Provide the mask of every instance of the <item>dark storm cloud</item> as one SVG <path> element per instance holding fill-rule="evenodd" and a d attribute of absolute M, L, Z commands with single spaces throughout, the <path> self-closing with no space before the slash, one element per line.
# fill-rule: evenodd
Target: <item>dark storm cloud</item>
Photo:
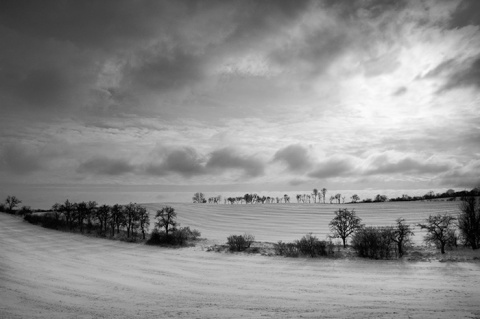
<path fill-rule="evenodd" d="M 206 165 L 206 168 L 213 171 L 228 171 L 231 169 L 238 169 L 243 170 L 246 176 L 251 177 L 256 177 L 264 174 L 265 166 L 263 162 L 253 157 L 240 155 L 236 153 L 234 149 L 228 148 L 224 148 L 215 151 L 210 154 L 210 157 Z"/>
<path fill-rule="evenodd" d="M 308 149 L 298 144 L 290 145 L 284 148 L 277 151 L 273 157 L 273 161 L 278 161 L 286 164 L 288 169 L 295 172 L 304 171 L 310 168 L 312 164 L 309 158 Z"/>
<path fill-rule="evenodd" d="M 353 165 L 349 160 L 332 158 L 317 165 L 319 167 L 308 174 L 309 177 L 321 179 L 324 178 L 328 178 L 344 176 L 350 173 L 353 169 Z"/>
<path fill-rule="evenodd" d="M 39 153 L 35 150 L 26 146 L 19 144 L 11 144 L 7 145 L 0 150 L 0 167 L 2 170 L 11 172 L 22 175 L 23 174 L 27 174 L 39 170 L 43 167 L 43 159 L 39 155 Z"/>
<path fill-rule="evenodd" d="M 200 158 L 195 149 L 188 147 L 178 149 L 168 150 L 164 154 L 160 154 L 162 158 L 161 158 L 159 163 L 151 163 L 146 166 L 145 172 L 152 175 L 163 176 L 175 173 L 188 178 L 197 175 L 205 174 L 205 169 Z"/>
<path fill-rule="evenodd" d="M 449 27 L 453 29 L 457 28 L 461 28 L 465 26 L 472 25 L 480 25 L 480 14 L 479 16 L 480 8 L 480 2 L 477 0 L 462 0 L 451 17 Z"/>
<path fill-rule="evenodd" d="M 378 175 L 402 173 L 417 174 L 432 174 L 444 172 L 450 168 L 449 165 L 443 164 L 432 163 L 424 162 L 419 161 L 408 157 L 398 161 L 394 162 L 383 156 L 379 156 L 372 165 L 373 167 L 369 169 L 364 173 L 367 175 Z"/>

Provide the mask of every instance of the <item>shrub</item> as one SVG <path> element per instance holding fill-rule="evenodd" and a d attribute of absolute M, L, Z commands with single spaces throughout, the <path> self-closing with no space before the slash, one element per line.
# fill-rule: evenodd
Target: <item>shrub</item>
<path fill-rule="evenodd" d="M 278 255 L 288 257 L 298 257 L 299 255 L 299 251 L 297 245 L 294 243 L 285 243 L 281 241 L 278 242 L 278 243 L 274 245 L 274 247 L 276 255 Z"/>
<path fill-rule="evenodd" d="M 41 224 L 43 217 L 42 215 L 36 214 L 28 214 L 24 216 L 24 220 L 32 224 L 36 225 Z"/>
<path fill-rule="evenodd" d="M 152 232 L 149 239 L 146 242 L 146 244 L 151 245 L 169 245 L 182 246 L 186 245 L 188 241 L 198 239 L 201 235 L 199 231 L 195 229 L 192 230 L 188 227 L 183 227 L 173 230 L 170 230 L 168 234 L 164 231 L 155 228 Z"/>
<path fill-rule="evenodd" d="M 360 257 L 365 257 L 375 259 L 390 259 L 395 253 L 395 243 L 392 239 L 392 235 L 393 229 L 390 227 L 365 227 L 358 230 L 352 237 L 352 247 Z"/>
<path fill-rule="evenodd" d="M 201 235 L 200 231 L 199 231 L 195 229 L 190 229 L 190 227 L 186 226 L 188 227 L 182 227 L 177 230 L 183 232 L 187 235 L 187 240 L 197 240 Z"/>
<path fill-rule="evenodd" d="M 319 256 L 327 256 L 327 242 L 318 240 L 318 238 L 310 233 L 300 238 L 302 239 L 295 241 L 299 252 L 304 255 L 308 255 L 312 257 Z"/>
<path fill-rule="evenodd" d="M 5 204 L 1 203 L 0 204 L 0 212 L 6 212 L 6 208 Z"/>
<path fill-rule="evenodd" d="M 20 207 L 22 208 L 16 212 L 17 215 L 21 215 L 22 216 L 33 213 L 33 212 L 30 206 L 22 206 L 24 207 Z"/>
<path fill-rule="evenodd" d="M 279 255 L 287 257 L 297 257 L 301 254 L 311 256 L 311 257 L 332 255 L 334 252 L 334 246 L 332 242 L 322 241 L 318 240 L 318 238 L 310 233 L 300 239 L 292 243 L 285 243 L 281 241 L 274 245 L 276 255 Z"/>
<path fill-rule="evenodd" d="M 242 235 L 232 235 L 227 238 L 227 246 L 228 244 L 230 250 L 235 251 L 243 251 L 250 247 L 254 240 L 254 236 L 249 234 L 246 234 Z"/>

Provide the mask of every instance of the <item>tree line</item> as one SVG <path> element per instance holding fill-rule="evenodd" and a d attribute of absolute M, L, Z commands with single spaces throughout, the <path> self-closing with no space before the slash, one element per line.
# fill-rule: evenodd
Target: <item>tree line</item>
<path fill-rule="evenodd" d="M 140 238 L 148 244 L 155 245 L 183 245 L 190 240 L 195 240 L 200 237 L 200 231 L 181 226 L 176 220 L 177 216 L 174 207 L 166 206 L 156 212 L 154 219 L 154 229 L 149 234 L 150 220 L 150 213 L 146 208 L 136 203 L 107 205 L 100 205 L 94 201 L 71 202 L 67 200 L 63 203 L 56 203 L 48 210 L 35 212 L 28 208 L 14 209 L 22 202 L 16 196 L 8 196 L 4 205 L 0 205 L 0 211 L 14 214 L 23 215 L 25 220 L 33 224 L 38 224 L 47 228 L 72 232 L 79 232 L 83 234 L 90 234 L 133 242 Z"/>
<path fill-rule="evenodd" d="M 342 240 L 343 247 L 347 248 L 347 240 L 351 237 L 351 246 L 358 256 L 375 259 L 382 259 L 401 258 L 411 246 L 411 237 L 415 235 L 413 231 L 416 226 L 426 231 L 424 239 L 425 243 L 435 245 L 444 255 L 446 247 L 457 247 L 460 243 L 475 250 L 480 248 L 480 207 L 479 198 L 472 196 L 463 196 L 459 205 L 459 214 L 455 216 L 448 214 L 441 214 L 431 215 L 422 222 L 415 225 L 408 224 L 404 218 L 398 218 L 393 226 L 366 226 L 357 215 L 354 209 L 350 210 L 346 208 L 335 210 L 333 219 L 329 222 L 330 235 L 328 235 L 329 241 L 322 241 L 310 233 L 298 240 L 289 243 L 285 243 L 281 241 L 274 245 L 276 254 L 289 257 L 296 257 L 300 255 L 304 255 L 313 257 L 333 254 L 333 244 L 330 239 L 338 238 Z M 231 250 L 245 250 L 251 246 L 253 235 L 232 235 L 226 240 Z"/>
<path fill-rule="evenodd" d="M 422 196 L 410 196 L 407 194 L 394 198 L 389 198 L 383 194 L 378 194 L 371 198 L 366 198 L 362 200 L 358 194 L 353 194 L 349 199 L 351 200 L 346 202 L 346 197 L 339 193 L 330 196 L 328 200 L 330 204 L 368 203 L 408 201 L 433 200 L 436 199 L 446 199 L 452 201 L 467 196 L 480 196 L 480 187 L 476 187 L 471 190 L 456 191 L 450 189 L 443 193 L 435 193 L 431 191 Z M 223 199 L 223 204 L 257 204 L 290 203 L 290 196 L 286 194 L 280 197 L 264 196 L 253 193 L 248 193 L 242 196 L 228 197 Z M 296 194 L 295 198 L 298 203 L 321 203 L 325 204 L 327 200 L 327 189 L 323 188 L 320 190 L 314 188 L 311 193 Z M 197 191 L 192 198 L 193 203 L 207 203 L 218 204 L 222 202 L 222 195 L 206 198 L 203 193 Z"/>

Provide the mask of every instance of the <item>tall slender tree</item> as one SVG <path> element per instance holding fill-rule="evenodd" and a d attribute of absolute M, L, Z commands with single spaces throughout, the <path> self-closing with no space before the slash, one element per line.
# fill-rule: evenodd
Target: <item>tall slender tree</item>
<path fill-rule="evenodd" d="M 317 196 L 319 195 L 318 189 L 314 188 L 313 191 L 312 196 L 313 194 L 314 203 L 316 203 Z"/>
<path fill-rule="evenodd" d="M 326 188 L 322 188 L 321 191 L 323 198 L 323 203 L 325 204 L 327 190 Z"/>

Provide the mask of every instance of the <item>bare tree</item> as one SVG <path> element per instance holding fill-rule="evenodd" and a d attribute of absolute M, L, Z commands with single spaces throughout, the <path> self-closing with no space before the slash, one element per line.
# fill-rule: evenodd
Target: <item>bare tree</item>
<path fill-rule="evenodd" d="M 102 234 L 106 234 L 108 225 L 108 222 L 111 217 L 111 207 L 108 205 L 102 205 L 96 210 L 95 215 L 100 224 L 100 230 Z"/>
<path fill-rule="evenodd" d="M 327 190 L 326 188 L 322 188 L 321 191 L 323 198 L 323 203 L 325 204 Z"/>
<path fill-rule="evenodd" d="M 341 198 L 341 194 L 339 193 L 338 192 L 335 196 L 336 201 L 337 199 L 338 204 L 340 204 Z"/>
<path fill-rule="evenodd" d="M 361 220 L 356 214 L 354 210 L 350 211 L 347 209 L 340 209 L 337 211 L 335 211 L 335 216 L 329 224 L 330 229 L 333 233 L 333 238 L 341 238 L 343 242 L 343 247 L 346 248 L 346 239 L 358 229 L 362 227 Z"/>
<path fill-rule="evenodd" d="M 317 196 L 319 195 L 318 189 L 314 188 L 313 191 L 312 196 L 313 194 L 314 203 L 316 203 Z"/>
<path fill-rule="evenodd" d="M 193 203 L 206 203 L 206 200 L 203 193 L 199 192 L 198 192 L 196 193 L 195 193 L 192 199 L 193 201 Z"/>
<path fill-rule="evenodd" d="M 125 220 L 125 218 L 124 211 L 122 206 L 118 204 L 116 204 L 112 206 L 111 211 L 111 217 L 110 221 L 111 227 L 111 235 L 113 238 L 115 230 L 116 229 L 117 231 L 117 235 L 120 231 L 120 226 L 124 224 Z"/>
<path fill-rule="evenodd" d="M 411 236 L 415 236 L 410 225 L 406 224 L 405 225 L 405 220 L 403 218 L 399 218 L 396 221 L 396 225 L 392 228 L 392 232 L 391 233 L 392 237 L 391 239 L 397 244 L 398 254 L 401 258 L 404 254 L 406 246 L 409 242 Z"/>
<path fill-rule="evenodd" d="M 355 195 L 351 196 L 351 199 L 353 203 L 355 203 L 360 200 L 360 198 L 357 194 L 353 194 Z"/>
<path fill-rule="evenodd" d="M 80 202 L 75 205 L 75 215 L 77 222 L 77 224 L 79 228 L 81 233 L 83 233 L 84 222 L 88 214 L 88 204 L 85 202 Z"/>
<path fill-rule="evenodd" d="M 5 202 L 7 210 L 7 212 L 12 213 L 15 207 L 22 202 L 22 201 L 15 196 L 10 196 L 10 195 L 6 198 Z"/>
<path fill-rule="evenodd" d="M 130 238 L 130 235 L 132 235 L 136 226 L 136 223 L 138 219 L 137 212 L 137 205 L 133 203 L 128 203 L 130 204 L 125 205 L 123 210 L 124 212 L 125 219 L 124 223 L 127 229 L 127 238 Z"/>
<path fill-rule="evenodd" d="M 170 230 L 174 230 L 177 225 L 176 218 L 177 215 L 174 208 L 169 206 L 166 206 L 162 208 L 163 209 L 157 211 L 156 214 L 155 219 L 157 219 L 155 226 L 159 228 L 163 228 L 165 230 L 165 234 L 168 235 Z"/>
<path fill-rule="evenodd" d="M 145 241 L 146 237 L 146 231 L 147 231 L 150 224 L 149 212 L 148 212 L 146 208 L 139 205 L 137 207 L 137 212 L 139 224 L 140 229 L 142 233 L 142 237 Z"/>
<path fill-rule="evenodd" d="M 453 223 L 456 219 L 452 216 L 448 214 L 439 214 L 435 215 L 431 215 L 426 219 L 426 223 L 419 223 L 418 225 L 421 229 L 425 229 L 427 232 L 426 236 L 424 237 L 424 241 L 428 243 L 432 243 L 440 247 L 442 255 L 445 253 L 445 246 L 449 243 L 453 243 L 455 235 L 453 227 Z"/>
<path fill-rule="evenodd" d="M 62 215 L 61 208 L 61 204 L 57 203 L 54 203 L 51 208 L 54 218 L 58 226 L 58 223 L 60 219 L 61 213 Z"/>
<path fill-rule="evenodd" d="M 465 239 L 466 243 L 470 245 L 474 250 L 480 248 L 480 206 L 476 197 L 470 196 L 465 196 L 467 197 L 462 197 L 459 206 L 460 212 L 458 220 L 458 227 L 461 233 Z"/>
<path fill-rule="evenodd" d="M 76 208 L 75 207 L 76 205 L 69 202 L 68 198 L 62 206 L 61 204 L 60 209 L 61 213 L 64 215 L 67 225 L 68 226 L 70 230 L 72 230 L 74 226 L 74 221 L 73 221 Z"/>

